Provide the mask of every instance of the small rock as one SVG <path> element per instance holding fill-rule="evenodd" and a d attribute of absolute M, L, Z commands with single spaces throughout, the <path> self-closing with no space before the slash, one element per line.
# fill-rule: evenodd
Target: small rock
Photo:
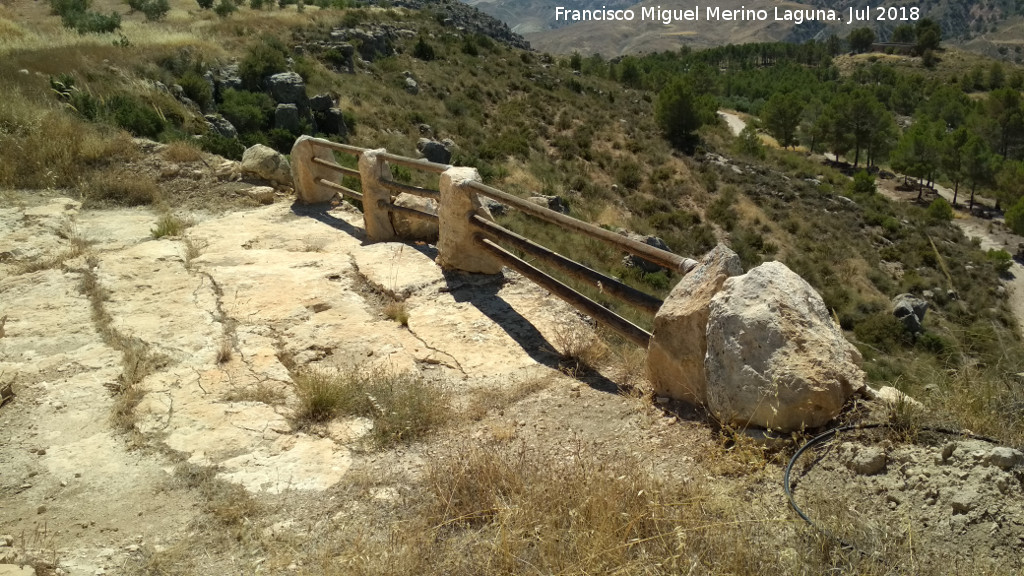
<path fill-rule="evenodd" d="M 976 491 L 973 487 L 966 487 L 961 490 L 952 496 L 951 503 L 953 514 L 966 514 L 975 509 L 978 504 L 978 495 Z"/>
<path fill-rule="evenodd" d="M 272 187 L 264 186 L 256 186 L 243 191 L 243 194 L 248 197 L 263 205 L 273 204 L 275 197 L 274 190 Z"/>
<path fill-rule="evenodd" d="M 13 546 L 14 542 L 14 538 L 12 535 L 8 535 L 0 535 L 0 546 Z"/>
<path fill-rule="evenodd" d="M 848 463 L 848 467 L 859 474 L 866 475 L 872 475 L 882 471 L 885 467 L 886 463 L 886 454 L 880 447 L 864 447 L 857 451 L 855 455 Z"/>
<path fill-rule="evenodd" d="M 996 447 L 990 451 L 985 460 L 987 464 L 1001 468 L 1003 470 L 1009 470 L 1024 463 L 1024 454 L 1020 451 L 1007 447 Z"/>
<path fill-rule="evenodd" d="M 45 505 L 41 505 L 37 507 L 37 514 L 42 514 L 46 512 L 47 511 L 47 507 Z"/>

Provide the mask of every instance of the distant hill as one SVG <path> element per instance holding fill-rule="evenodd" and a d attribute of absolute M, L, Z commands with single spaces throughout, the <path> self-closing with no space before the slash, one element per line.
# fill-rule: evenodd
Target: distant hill
<path fill-rule="evenodd" d="M 847 25 L 849 10 L 880 6 L 911 7 L 894 1 L 874 2 L 867 0 L 814 0 L 801 2 L 786 0 L 766 6 L 753 4 L 747 0 L 719 0 L 712 5 L 725 10 L 756 7 L 768 9 L 768 19 L 763 21 L 710 21 L 703 17 L 710 4 L 700 6 L 702 20 L 693 22 L 674 22 L 668 25 L 655 21 L 641 21 L 639 16 L 632 22 L 584 22 L 572 24 L 555 20 L 555 7 L 560 6 L 569 9 L 617 9 L 632 8 L 638 15 L 643 8 L 692 9 L 695 3 L 678 0 L 647 0 L 633 5 L 629 0 L 598 1 L 587 0 L 464 0 L 469 4 L 507 23 L 513 31 L 525 36 L 534 48 L 551 53 L 601 53 L 607 56 L 673 49 L 685 44 L 696 48 L 756 41 L 805 41 L 812 38 L 824 39 L 833 33 L 844 37 L 853 27 L 868 26 L 875 28 L 879 38 L 886 39 L 901 21 L 875 20 Z M 1017 47 L 1024 46 L 1020 15 L 1024 12 L 1024 3 L 1014 0 L 923 0 L 912 5 L 919 8 L 922 17 L 931 17 L 940 23 L 945 41 L 1008 60 L 1020 60 L 1021 54 Z M 775 7 L 781 12 L 787 9 L 834 9 L 841 20 L 835 22 L 805 21 L 775 21 Z"/>

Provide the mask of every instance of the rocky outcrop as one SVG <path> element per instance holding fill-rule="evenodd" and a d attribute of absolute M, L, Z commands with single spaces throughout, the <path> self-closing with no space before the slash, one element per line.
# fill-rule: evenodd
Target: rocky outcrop
<path fill-rule="evenodd" d="M 272 75 L 268 80 L 268 85 L 271 95 L 275 102 L 287 104 L 295 104 L 301 107 L 307 107 L 308 103 L 304 81 L 298 73 L 292 72 L 285 72 Z"/>
<path fill-rule="evenodd" d="M 227 138 L 237 138 L 237 131 L 231 122 L 219 114 L 206 114 L 204 118 L 210 131 Z"/>
<path fill-rule="evenodd" d="M 288 159 L 268 146 L 257 144 L 247 149 L 243 154 L 241 169 L 243 174 L 289 187 L 292 183 L 291 170 Z"/>
<path fill-rule="evenodd" d="M 417 144 L 417 150 L 429 161 L 442 164 L 449 164 L 452 157 L 452 153 L 451 148 L 444 143 L 424 138 L 420 138 Z"/>
<path fill-rule="evenodd" d="M 864 387 L 864 375 L 857 365 L 861 355 L 845 339 L 817 292 L 797 274 L 779 262 L 767 262 L 743 275 L 727 279 L 721 291 L 711 301 L 708 318 L 705 375 L 707 379 L 707 404 L 712 413 L 724 423 L 741 428 L 751 426 L 787 431 L 819 427 L 835 417 L 850 396 Z"/>
<path fill-rule="evenodd" d="M 330 136 L 343 136 L 347 135 L 347 125 L 345 124 L 343 112 L 338 108 L 331 108 L 322 114 L 315 114 L 314 117 L 316 121 L 318 131 Z"/>
<path fill-rule="evenodd" d="M 437 218 L 438 206 L 435 200 L 402 193 L 395 199 L 394 204 L 401 207 L 413 209 L 419 212 L 435 216 L 434 219 L 423 218 L 401 212 L 392 212 L 391 217 L 395 232 L 402 240 L 417 240 L 435 244 L 438 238 L 439 228 Z"/>
<path fill-rule="evenodd" d="M 544 207 L 563 214 L 569 214 L 569 205 L 563 197 L 555 195 L 537 195 L 528 198 L 529 201 Z"/>
<path fill-rule="evenodd" d="M 300 119 L 298 106 L 294 104 L 278 104 L 275 110 L 274 125 L 275 129 L 285 130 L 293 134 L 299 133 L 301 129 L 300 124 Z"/>
<path fill-rule="evenodd" d="M 708 399 L 704 363 L 707 350 L 707 338 L 708 308 L 712 298 L 720 291 L 727 278 L 741 274 L 743 270 L 738 256 L 726 246 L 719 245 L 703 257 L 698 266 L 682 278 L 666 299 L 656 316 L 647 361 L 647 375 L 654 388 L 655 394 L 702 405 Z"/>
<path fill-rule="evenodd" d="M 908 332 L 915 333 L 923 332 L 923 320 L 929 306 L 926 300 L 905 293 L 896 296 L 893 300 L 893 308 L 892 312 L 895 317 L 900 320 L 904 327 Z"/>

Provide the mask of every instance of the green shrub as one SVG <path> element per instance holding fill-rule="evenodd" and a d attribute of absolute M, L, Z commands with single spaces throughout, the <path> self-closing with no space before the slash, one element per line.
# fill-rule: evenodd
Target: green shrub
<path fill-rule="evenodd" d="M 208 81 L 193 70 L 189 70 L 178 81 L 184 92 L 187 97 L 192 100 L 203 110 L 208 110 L 213 102 L 213 91 Z"/>
<path fill-rule="evenodd" d="M 80 34 L 94 33 L 98 34 L 105 33 L 110 33 L 119 29 L 121 24 L 121 18 L 119 14 L 112 12 L 108 15 L 92 11 L 87 11 L 62 15 L 62 22 L 64 26 L 75 30 Z"/>
<path fill-rule="evenodd" d="M 240 133 L 256 132 L 264 130 L 270 125 L 274 109 L 274 104 L 271 98 L 265 94 L 243 90 L 228 89 L 224 92 L 223 101 L 219 108 L 222 115 L 231 122 Z"/>
<path fill-rule="evenodd" d="M 1015 234 L 1024 236 L 1024 197 L 1022 197 L 1005 212 L 1005 220 L 1006 224 Z"/>
<path fill-rule="evenodd" d="M 853 194 L 873 194 L 876 190 L 875 177 L 866 171 L 860 169 L 854 176 L 848 187 L 849 192 Z"/>
<path fill-rule="evenodd" d="M 906 341 L 907 335 L 902 323 L 890 313 L 881 311 L 866 317 L 854 327 L 854 332 L 858 340 L 875 347 L 885 353 L 891 352 L 902 343 Z"/>
<path fill-rule="evenodd" d="M 272 39 L 252 46 L 239 65 L 239 74 L 246 89 L 253 91 L 258 91 L 264 88 L 265 79 L 274 74 L 287 71 L 287 50 L 279 41 Z"/>
<path fill-rule="evenodd" d="M 431 61 L 437 58 L 436 53 L 434 48 L 421 36 L 414 47 L 412 55 L 418 59 L 426 61 Z"/>
<path fill-rule="evenodd" d="M 130 4 L 134 3 L 141 4 L 139 9 L 144 15 L 147 21 L 158 21 L 163 19 L 170 10 L 169 0 L 129 0 Z"/>
<path fill-rule="evenodd" d="M 214 0 L 197 0 L 199 7 L 204 10 L 212 8 L 214 4 Z"/>
<path fill-rule="evenodd" d="M 986 254 L 986 260 L 992 263 L 997 273 L 1002 274 L 1008 272 L 1013 262 L 1011 254 L 1004 250 L 989 249 Z"/>
<path fill-rule="evenodd" d="M 268 145 L 278 151 L 284 154 L 289 154 L 296 140 L 296 135 L 287 130 L 274 128 L 267 133 L 267 137 Z"/>
<path fill-rule="evenodd" d="M 129 94 L 121 93 L 113 96 L 107 102 L 106 107 L 114 124 L 126 130 L 136 136 L 156 139 L 165 128 L 165 121 L 153 107 L 140 99 Z"/>
<path fill-rule="evenodd" d="M 231 0 L 221 0 L 214 9 L 214 12 L 220 17 L 225 18 L 233 13 L 237 10 L 237 5 Z"/>
<path fill-rule="evenodd" d="M 928 218 L 935 221 L 943 221 L 947 222 L 952 220 L 954 216 L 953 210 L 949 203 L 944 198 L 938 197 L 928 206 L 926 213 Z"/>
<path fill-rule="evenodd" d="M 229 138 L 216 133 L 209 133 L 201 138 L 199 142 L 202 149 L 207 152 L 219 155 L 228 159 L 240 161 L 245 150 L 245 146 L 237 139 Z"/>

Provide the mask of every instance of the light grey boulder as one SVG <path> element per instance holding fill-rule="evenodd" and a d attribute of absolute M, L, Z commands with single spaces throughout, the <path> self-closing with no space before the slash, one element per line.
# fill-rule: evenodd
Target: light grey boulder
<path fill-rule="evenodd" d="M 846 339 L 816 291 L 798 275 L 781 263 L 768 261 L 745 274 L 727 279 L 722 289 L 711 301 L 708 320 L 705 368 L 708 408 L 722 423 L 741 428 L 751 426 L 786 431 L 820 427 L 837 416 L 849 397 L 864 388 L 864 375 L 858 366 L 860 355 Z"/>

